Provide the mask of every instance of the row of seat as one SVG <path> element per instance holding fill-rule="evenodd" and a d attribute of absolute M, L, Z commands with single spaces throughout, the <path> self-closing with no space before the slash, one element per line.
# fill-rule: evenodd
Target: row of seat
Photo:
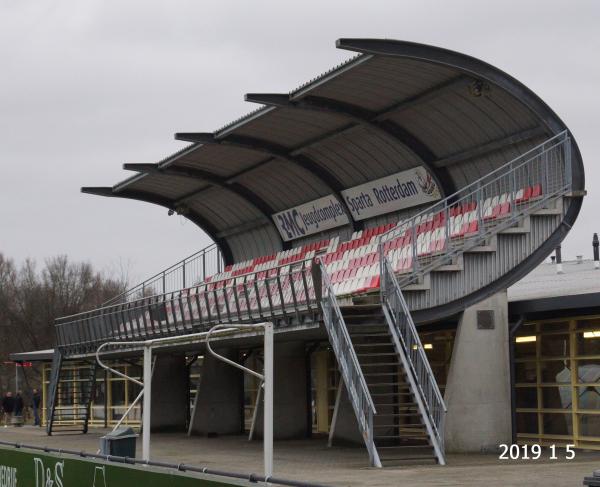
<path fill-rule="evenodd" d="M 337 239 L 324 240 L 285 251 L 228 266 L 222 273 L 213 276 L 207 290 L 219 289 L 272 277 L 275 273 L 284 274 L 289 273 L 295 263 L 318 256 L 330 277 L 336 294 L 340 295 L 361 292 L 378 286 L 379 237 L 384 233 L 389 232 L 383 248 L 396 273 L 411 272 L 415 258 L 422 259 L 444 253 L 451 242 L 465 238 L 482 230 L 479 224 L 490 225 L 495 221 L 509 216 L 514 208 L 542 196 L 542 187 L 538 184 L 519 189 L 514 193 L 504 193 L 478 201 L 460 201 L 450 205 L 447 210 L 422 214 L 413 219 L 378 226 L 354 232 L 350 240 L 338 243 Z"/>
<path fill-rule="evenodd" d="M 313 257 L 315 253 L 328 248 L 332 243 L 337 245 L 337 239 L 331 240 L 327 239 L 311 243 L 298 248 L 294 248 L 269 255 L 263 256 L 226 266 L 223 271 L 212 276 L 206 278 L 205 282 L 211 282 L 218 283 L 229 280 L 232 278 L 248 274 L 254 272 L 264 271 L 270 269 L 300 261 Z"/>

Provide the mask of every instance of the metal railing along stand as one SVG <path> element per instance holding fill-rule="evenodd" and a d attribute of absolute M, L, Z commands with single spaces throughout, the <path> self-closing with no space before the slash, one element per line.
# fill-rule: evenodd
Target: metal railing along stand
<path fill-rule="evenodd" d="M 133 301 L 148 296 L 152 296 L 176 291 L 204 282 L 207 277 L 219 273 L 223 268 L 223 262 L 221 254 L 216 244 L 211 244 L 138 284 L 105 302 L 102 306 Z"/>
<path fill-rule="evenodd" d="M 363 437 L 369 456 L 371 465 L 375 467 L 382 467 L 381 462 L 374 442 L 373 417 L 376 413 L 375 407 L 361 368 L 332 286 L 331 282 L 325 267 L 321 264 L 321 275 L 323 292 L 321 302 L 324 323 L 339 366 L 340 373 L 345 383 L 351 403 L 358 421 L 359 428 Z"/>
<path fill-rule="evenodd" d="M 235 322 L 257 322 L 270 321 L 273 317 L 300 322 L 307 312 L 318 313 L 319 304 L 315 294 L 312 260 L 305 260 L 260 271 L 255 271 L 235 277 L 206 283 L 174 292 L 141 298 L 128 302 L 110 305 L 56 320 L 56 340 L 58 348 L 67 355 L 91 353 L 101 344 L 107 341 L 126 341 L 164 337 L 204 331 L 216 324 Z"/>

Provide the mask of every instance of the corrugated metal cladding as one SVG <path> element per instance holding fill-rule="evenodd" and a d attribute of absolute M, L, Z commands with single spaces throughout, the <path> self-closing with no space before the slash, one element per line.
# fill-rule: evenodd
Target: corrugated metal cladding
<path fill-rule="evenodd" d="M 231 259 L 240 260 L 281 250 L 283 243 L 271 219 L 271 214 L 331 194 L 339 195 L 343 189 L 421 165 L 427 167 L 448 191 L 460 188 L 526 151 L 542 140 L 566 128 L 557 116 L 532 92 L 508 75 L 487 64 L 464 55 L 433 47 L 395 41 L 359 40 L 341 40 L 340 47 L 360 52 L 355 58 L 291 92 L 274 98 L 273 105 L 259 109 L 215 132 L 214 139 L 191 146 L 165 160 L 159 167 L 188 171 L 189 177 L 176 177 L 156 173 L 122 182 L 118 190 L 143 190 L 145 199 L 154 194 L 157 204 L 173 201 L 173 207 L 203 222 Z M 368 226 L 412 213 L 412 209 L 398 214 L 383 216 L 360 224 Z M 578 150 L 574 150 L 575 170 L 583 190 L 583 169 Z M 332 231 L 345 238 L 353 231 L 349 226 Z M 186 201 L 177 201 L 186 194 Z"/>

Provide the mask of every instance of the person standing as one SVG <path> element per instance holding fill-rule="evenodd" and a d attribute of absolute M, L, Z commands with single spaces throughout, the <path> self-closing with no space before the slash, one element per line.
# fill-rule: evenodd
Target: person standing
<path fill-rule="evenodd" d="M 32 407 L 34 418 L 34 426 L 41 426 L 41 423 L 39 414 L 39 410 L 41 402 L 41 396 L 38 390 L 39 389 L 33 389 L 32 394 Z"/>
<path fill-rule="evenodd" d="M 24 403 L 22 396 L 22 390 L 18 390 L 14 400 L 14 414 L 16 417 L 20 417 L 23 415 Z"/>
<path fill-rule="evenodd" d="M 12 394 L 9 390 L 4 397 L 2 401 L 2 407 L 4 414 L 4 427 L 6 428 L 11 421 L 12 423 L 12 419 L 15 407 L 15 399 Z"/>

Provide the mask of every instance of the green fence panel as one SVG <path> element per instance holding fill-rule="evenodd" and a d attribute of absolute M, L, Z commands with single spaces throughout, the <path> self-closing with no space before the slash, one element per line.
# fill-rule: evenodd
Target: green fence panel
<path fill-rule="evenodd" d="M 203 474 L 184 473 L 173 470 L 147 466 L 126 465 L 74 457 L 75 456 L 53 454 L 22 449 L 0 447 L 0 487 L 135 487 L 139 486 L 150 487 L 209 487 L 258 485 L 253 483 Z"/>

